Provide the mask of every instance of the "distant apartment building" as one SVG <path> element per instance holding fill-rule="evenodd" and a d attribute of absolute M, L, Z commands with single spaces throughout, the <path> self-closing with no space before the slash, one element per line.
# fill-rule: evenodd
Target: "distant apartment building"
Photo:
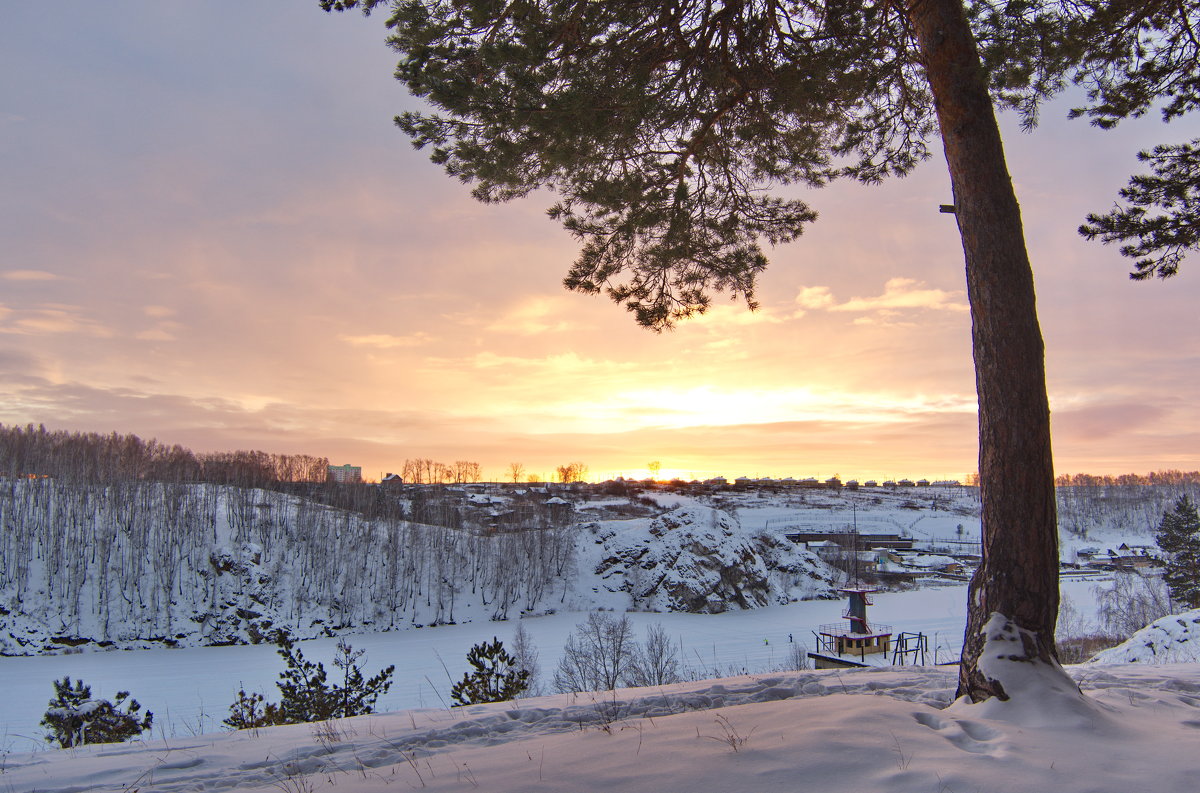
<path fill-rule="evenodd" d="M 355 466 L 348 464 L 338 466 L 328 465 L 328 480 L 340 484 L 357 483 L 362 481 L 361 470 L 361 466 Z"/>

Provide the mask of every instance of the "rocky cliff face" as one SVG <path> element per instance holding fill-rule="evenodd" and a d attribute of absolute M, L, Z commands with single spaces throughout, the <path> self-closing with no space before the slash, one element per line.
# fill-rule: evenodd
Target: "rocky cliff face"
<path fill-rule="evenodd" d="M 688 504 L 648 521 L 592 523 L 587 528 L 601 547 L 595 571 L 608 591 L 628 593 L 632 601 L 631 608 L 639 610 L 716 613 L 732 609 L 747 609 L 802 599 L 833 597 L 833 572 L 812 554 L 770 534 L 745 532 L 732 515 L 703 506 Z"/>

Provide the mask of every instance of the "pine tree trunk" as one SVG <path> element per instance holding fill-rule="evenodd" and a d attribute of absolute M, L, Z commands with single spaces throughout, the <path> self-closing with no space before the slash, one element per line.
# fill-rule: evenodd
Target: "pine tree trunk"
<path fill-rule="evenodd" d="M 1057 665 L 1054 637 L 1059 602 L 1057 532 L 1043 344 L 1036 313 L 1033 278 L 1024 239 L 1019 208 L 1005 161 L 1002 143 L 974 40 L 960 0 L 908 0 L 906 10 L 918 42 L 934 98 L 953 189 L 955 211 L 965 255 L 979 410 L 979 466 L 982 507 L 982 562 L 971 581 L 958 693 L 978 702 L 992 696 L 1009 698 L 1001 685 L 980 672 L 979 663 L 985 640 L 981 630 L 995 612 L 1025 630 L 1024 658 Z"/>

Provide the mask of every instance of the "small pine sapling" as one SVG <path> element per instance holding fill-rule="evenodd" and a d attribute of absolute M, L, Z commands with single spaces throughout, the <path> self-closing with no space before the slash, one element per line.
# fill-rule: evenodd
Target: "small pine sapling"
<path fill-rule="evenodd" d="M 114 702 L 104 699 L 92 698 L 91 689 L 80 680 L 73 684 L 69 676 L 53 682 L 55 694 L 40 724 L 48 729 L 46 742 L 57 742 L 62 749 L 87 744 L 121 742 L 138 735 L 152 726 L 153 714 L 147 711 L 143 717 L 139 716 L 140 704 L 134 699 L 125 700 L 130 696 L 128 691 L 118 691 Z"/>
<path fill-rule="evenodd" d="M 333 662 L 334 666 L 343 671 L 343 681 L 341 686 L 333 688 L 336 702 L 337 716 L 346 717 L 373 713 L 376 702 L 390 687 L 395 665 L 390 665 L 368 680 L 357 661 L 365 654 L 363 650 L 355 650 L 344 640 L 337 643 L 337 653 Z"/>
<path fill-rule="evenodd" d="M 345 641 L 338 642 L 334 666 L 343 671 L 342 684 L 330 683 L 324 665 L 306 660 L 289 635 L 281 631 L 275 636 L 279 654 L 285 661 L 287 667 L 276 684 L 282 694 L 278 711 L 284 723 L 299 723 L 355 716 L 372 713 L 378 698 L 390 688 L 394 665 L 389 666 L 367 680 L 358 662 L 364 651 L 356 651 Z"/>
<path fill-rule="evenodd" d="M 505 650 L 501 641 L 495 637 L 491 643 L 485 642 L 473 646 L 467 656 L 467 661 L 476 671 L 465 674 L 463 680 L 452 687 L 451 696 L 455 706 L 459 706 L 510 700 L 524 692 L 528 685 L 529 671 L 518 667 L 517 660 Z"/>
<path fill-rule="evenodd" d="M 285 723 L 299 723 L 332 718 L 335 707 L 335 698 L 327 683 L 327 674 L 323 664 L 307 661 L 289 634 L 281 631 L 276 634 L 277 653 L 284 659 L 286 667 L 276 684 L 281 694 L 279 711 Z"/>
<path fill-rule="evenodd" d="M 222 723 L 234 730 L 254 729 L 286 723 L 279 705 L 266 702 L 263 694 L 257 692 L 248 694 L 243 688 L 238 690 L 238 698 L 230 707 L 228 716 Z"/>

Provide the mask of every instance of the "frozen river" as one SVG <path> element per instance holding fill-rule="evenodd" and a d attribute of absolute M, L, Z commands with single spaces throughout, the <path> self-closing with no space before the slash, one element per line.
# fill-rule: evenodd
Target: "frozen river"
<path fill-rule="evenodd" d="M 284 664 L 270 645 L 79 653 L 68 655 L 0 658 L 0 751 L 29 751 L 45 745 L 38 724 L 53 692 L 51 681 L 67 676 L 88 682 L 96 696 L 109 698 L 124 689 L 155 714 L 154 735 L 179 736 L 219 730 L 239 687 L 276 699 L 275 681 Z M 841 621 L 844 601 L 812 601 L 716 615 L 629 613 L 639 641 L 647 627 L 659 622 L 683 647 L 681 662 L 696 675 L 758 673 L 782 667 L 790 653 L 789 635 L 812 650 L 814 630 L 821 624 Z M 389 664 L 396 664 L 393 686 L 379 702 L 378 711 L 447 706 L 450 686 L 467 671 L 466 653 L 474 643 L 497 636 L 509 644 L 517 623 L 512 622 L 483 622 L 347 637 L 356 649 L 366 650 L 364 669 L 370 674 Z M 923 631 L 938 662 L 956 660 L 965 623 L 966 585 L 875 595 L 870 618 L 900 631 Z M 569 634 L 585 614 L 561 613 L 522 621 L 539 651 L 543 681 L 551 678 Z M 1062 587 L 1085 619 L 1093 618 L 1092 581 L 1064 581 Z M 320 639 L 300 643 L 306 657 L 330 665 L 336 639 Z"/>

